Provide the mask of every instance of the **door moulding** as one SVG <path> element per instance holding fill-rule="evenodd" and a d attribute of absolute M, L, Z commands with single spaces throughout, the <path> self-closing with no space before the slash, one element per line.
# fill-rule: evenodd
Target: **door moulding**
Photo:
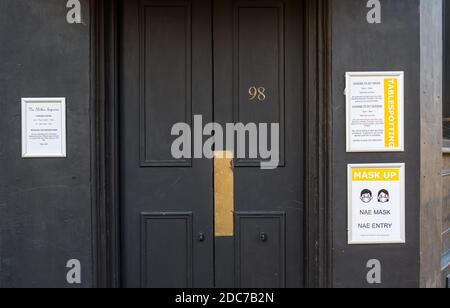
<path fill-rule="evenodd" d="M 91 111 L 91 141 L 93 150 L 91 158 L 92 222 L 92 240 L 93 282 L 95 287 L 117 288 L 121 286 L 120 251 L 120 232 L 118 130 L 119 123 L 118 118 L 119 105 L 118 96 L 118 4 L 120 0 L 91 0 Z M 305 114 L 306 123 L 305 132 L 306 139 L 305 160 L 306 169 L 305 176 L 305 259 L 298 262 L 304 262 L 305 270 L 304 283 L 306 287 L 330 287 L 332 279 L 331 248 L 332 244 L 331 223 L 331 161 L 332 156 L 331 135 L 332 120 L 331 95 L 331 0 L 304 0 L 306 5 L 305 14 Z"/>

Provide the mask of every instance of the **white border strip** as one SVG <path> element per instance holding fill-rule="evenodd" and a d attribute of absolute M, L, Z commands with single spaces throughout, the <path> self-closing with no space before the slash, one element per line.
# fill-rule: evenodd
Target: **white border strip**
<path fill-rule="evenodd" d="M 22 98 L 22 154 L 22 158 L 66 158 L 67 156 L 66 145 L 67 147 L 66 134 L 66 98 Z M 26 109 L 28 103 L 43 103 L 41 104 L 50 103 L 61 103 L 61 126 L 60 130 L 61 136 L 61 150 L 59 153 L 37 154 L 29 153 L 28 148 L 27 123 L 27 107 Z"/>

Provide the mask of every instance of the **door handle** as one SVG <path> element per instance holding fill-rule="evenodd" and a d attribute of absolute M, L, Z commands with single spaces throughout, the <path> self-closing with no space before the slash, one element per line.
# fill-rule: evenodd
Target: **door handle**
<path fill-rule="evenodd" d="M 203 234 L 205 233 L 200 233 L 199 232 L 198 237 L 199 242 L 205 242 L 206 238 L 207 237 Z"/>
<path fill-rule="evenodd" d="M 267 234 L 265 232 L 261 232 L 260 235 L 260 241 L 264 243 L 267 242 L 268 238 Z"/>

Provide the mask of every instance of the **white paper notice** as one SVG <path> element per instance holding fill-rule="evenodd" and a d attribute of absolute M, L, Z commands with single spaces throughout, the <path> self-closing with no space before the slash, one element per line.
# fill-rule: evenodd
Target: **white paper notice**
<path fill-rule="evenodd" d="M 66 157 L 66 123 L 65 98 L 23 98 L 22 103 L 22 158 Z"/>
<path fill-rule="evenodd" d="M 404 150 L 404 72 L 368 72 L 366 73 L 347 73 L 346 78 L 347 112 L 347 152 L 400 152 Z"/>
<path fill-rule="evenodd" d="M 405 164 L 377 164 L 375 165 L 350 165 L 348 169 L 349 184 L 349 190 L 348 194 L 349 202 L 349 244 L 382 244 L 405 243 Z"/>

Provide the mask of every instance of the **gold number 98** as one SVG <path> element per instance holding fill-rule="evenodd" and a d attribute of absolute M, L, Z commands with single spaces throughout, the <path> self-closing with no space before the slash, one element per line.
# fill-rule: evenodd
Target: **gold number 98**
<path fill-rule="evenodd" d="M 265 101 L 266 97 L 266 91 L 265 87 L 259 87 L 253 86 L 249 88 L 250 101 L 252 101 L 256 99 L 261 102 Z"/>

